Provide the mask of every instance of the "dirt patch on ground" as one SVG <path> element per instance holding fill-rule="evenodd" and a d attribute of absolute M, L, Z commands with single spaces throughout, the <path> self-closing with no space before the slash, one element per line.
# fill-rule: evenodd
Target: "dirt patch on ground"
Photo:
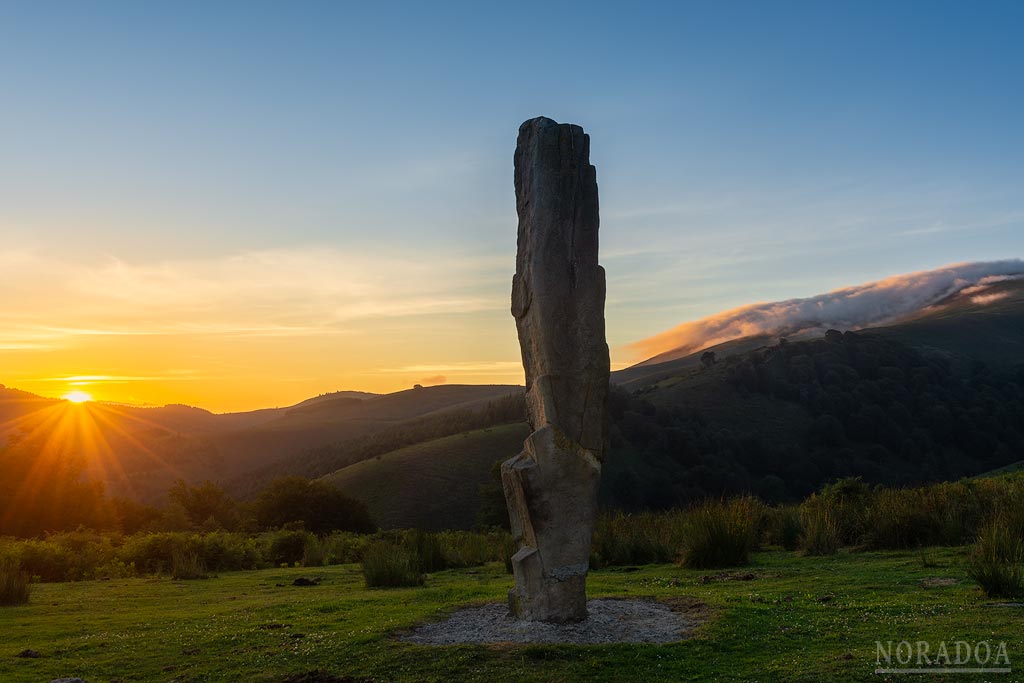
<path fill-rule="evenodd" d="M 920 585 L 924 588 L 930 588 L 954 586 L 958 583 L 958 580 L 953 578 L 937 577 L 929 577 L 921 580 Z"/>
<path fill-rule="evenodd" d="M 671 643 L 689 638 L 708 617 L 709 611 L 705 603 L 682 597 L 661 601 L 653 599 L 596 599 L 588 602 L 589 617 L 582 622 L 567 624 L 554 624 L 520 621 L 512 617 L 505 603 L 495 603 L 456 610 L 446 620 L 425 624 L 398 637 L 401 641 L 425 645 L 484 644 L 488 643 L 543 644 Z"/>

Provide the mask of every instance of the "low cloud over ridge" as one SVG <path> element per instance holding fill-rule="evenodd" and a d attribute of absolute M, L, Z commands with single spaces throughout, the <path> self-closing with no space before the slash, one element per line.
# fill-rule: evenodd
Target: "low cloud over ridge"
<path fill-rule="evenodd" d="M 793 335 L 802 332 L 831 328 L 856 329 L 888 322 L 907 316 L 965 289 L 980 293 L 988 285 L 1004 279 L 1024 277 L 1024 261 L 1015 259 L 991 262 L 977 262 L 953 264 L 932 270 L 893 276 L 879 281 L 839 289 L 812 297 L 746 305 L 683 324 L 659 334 L 631 344 L 627 348 L 643 358 L 661 357 L 659 361 L 670 360 L 716 344 L 752 335 Z"/>

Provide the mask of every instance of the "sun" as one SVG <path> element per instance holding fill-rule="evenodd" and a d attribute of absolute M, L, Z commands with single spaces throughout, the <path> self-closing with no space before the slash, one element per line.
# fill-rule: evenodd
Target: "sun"
<path fill-rule="evenodd" d="M 63 395 L 62 398 L 73 403 L 85 403 L 93 400 L 93 397 L 88 393 L 79 390 L 75 390 Z"/>

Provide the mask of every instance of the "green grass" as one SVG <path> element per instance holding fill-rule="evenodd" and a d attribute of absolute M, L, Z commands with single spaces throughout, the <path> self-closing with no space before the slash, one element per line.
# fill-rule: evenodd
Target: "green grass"
<path fill-rule="evenodd" d="M 152 578 L 35 585 L 29 605 L 0 609 L 0 680 L 9 683 L 44 681 L 61 676 L 80 676 L 93 683 L 111 681 L 280 681 L 287 674 L 318 669 L 381 681 L 547 681 L 745 681 L 887 681 L 875 673 L 875 640 L 1005 640 L 1016 672 L 998 681 L 1020 681 L 1024 658 L 1021 608 L 985 608 L 987 600 L 966 574 L 966 547 L 932 551 L 926 568 L 916 551 L 849 553 L 820 558 L 781 552 L 756 552 L 741 573 L 754 573 L 754 580 L 700 580 L 710 572 L 663 565 L 593 572 L 589 584 L 590 596 L 694 597 L 710 605 L 713 616 L 693 640 L 667 645 L 485 647 L 473 646 L 430 648 L 394 641 L 391 634 L 464 604 L 503 600 L 512 580 L 498 562 L 479 568 L 437 572 L 421 588 L 366 589 L 359 566 L 226 572 L 211 580 L 186 582 Z M 932 577 L 953 578 L 957 584 L 924 589 L 920 581 Z M 319 586 L 292 587 L 297 576 L 323 579 Z M 40 650 L 41 659 L 15 658 L 25 648 Z M 963 681 L 956 675 L 928 681 Z M 888 680 L 922 680 L 915 677 L 894 677 Z"/>

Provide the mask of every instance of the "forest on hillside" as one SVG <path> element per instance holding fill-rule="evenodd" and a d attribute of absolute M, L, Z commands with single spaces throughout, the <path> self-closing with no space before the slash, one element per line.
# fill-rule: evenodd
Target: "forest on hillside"
<path fill-rule="evenodd" d="M 782 343 L 708 365 L 699 372 L 713 373 L 738 397 L 794 404 L 807 413 L 806 425 L 793 440 L 772 439 L 757 418 L 745 422 L 709 420 L 695 406 L 665 405 L 656 386 L 633 393 L 615 388 L 610 399 L 612 450 L 602 493 L 606 504 L 626 509 L 665 508 L 708 497 L 751 492 L 770 502 L 799 500 L 828 481 L 855 475 L 870 483 L 904 485 L 957 478 L 977 474 L 1024 458 L 1024 363 L 1008 369 L 926 352 L 877 334 L 831 331 L 821 340 Z"/>

